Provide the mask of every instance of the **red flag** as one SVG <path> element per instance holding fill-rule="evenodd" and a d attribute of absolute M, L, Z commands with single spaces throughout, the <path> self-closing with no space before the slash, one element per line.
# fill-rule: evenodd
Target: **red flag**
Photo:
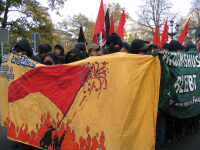
<path fill-rule="evenodd" d="M 153 44 L 156 44 L 158 47 L 159 49 L 159 39 L 158 30 L 158 26 L 156 26 L 156 29 L 154 35 Z"/>
<path fill-rule="evenodd" d="M 114 29 L 113 16 L 112 14 L 111 18 L 111 22 L 110 26 L 109 35 L 115 32 Z"/>
<path fill-rule="evenodd" d="M 185 27 L 184 30 L 183 30 L 181 35 L 178 40 L 183 46 L 184 44 L 184 42 L 187 37 L 187 34 L 189 23 L 190 18 L 189 18 Z"/>
<path fill-rule="evenodd" d="M 118 31 L 117 29 L 117 33 L 122 39 L 124 36 L 124 26 L 126 22 L 124 10 L 123 11 L 121 18 L 119 22 Z"/>
<path fill-rule="evenodd" d="M 167 23 L 168 19 L 167 18 L 165 25 L 162 35 L 161 41 L 160 44 L 161 50 L 163 46 L 168 40 L 168 28 Z"/>
<path fill-rule="evenodd" d="M 97 18 L 94 32 L 93 39 L 93 43 L 100 45 L 102 44 L 103 45 L 105 44 L 106 36 L 106 34 L 104 26 L 104 13 L 103 0 L 101 0 L 100 6 Z M 102 38 L 101 37 L 101 30 L 102 32 Z M 101 38 L 102 40 L 101 42 Z"/>

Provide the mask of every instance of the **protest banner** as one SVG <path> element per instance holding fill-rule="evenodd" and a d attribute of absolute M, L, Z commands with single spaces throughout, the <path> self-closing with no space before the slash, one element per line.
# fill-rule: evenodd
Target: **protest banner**
<path fill-rule="evenodd" d="M 200 114 L 200 91 L 199 86 L 200 88 L 200 82 L 199 78 L 200 74 L 200 59 L 198 53 L 195 51 L 191 51 L 187 52 L 178 53 L 174 52 L 163 52 L 162 61 L 163 65 L 162 66 L 162 74 L 160 98 L 160 102 L 159 106 L 162 110 L 171 115 L 178 118 L 189 118 L 197 115 Z"/>
<path fill-rule="evenodd" d="M 93 149 L 109 149 L 107 150 L 120 149 L 126 150 L 133 149 L 142 150 L 146 149 L 151 150 L 155 150 L 155 141 L 156 123 L 158 107 L 160 78 L 161 72 L 159 57 L 121 53 L 117 53 L 101 56 L 92 57 L 66 65 L 45 66 L 37 63 L 23 55 L 17 53 L 4 56 L 0 72 L 0 96 L 2 111 L 0 124 L 7 127 L 7 135 L 9 139 L 44 149 Z"/>

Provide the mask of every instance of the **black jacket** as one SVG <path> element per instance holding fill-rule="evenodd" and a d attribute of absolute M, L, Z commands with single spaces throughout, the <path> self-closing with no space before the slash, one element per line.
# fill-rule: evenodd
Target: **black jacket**
<path fill-rule="evenodd" d="M 75 49 L 71 49 L 67 54 L 65 58 L 65 63 L 70 63 L 68 59 L 69 57 L 70 59 L 70 55 L 68 55 L 72 52 L 76 54 L 76 57 L 79 57 L 79 60 L 82 60 L 83 58 L 79 50 L 80 49 L 73 48 Z M 76 61 L 78 61 L 77 59 Z"/>
<path fill-rule="evenodd" d="M 58 64 L 59 62 L 58 56 L 53 52 L 48 52 L 48 54 L 47 52 L 42 60 L 42 64 L 44 60 L 44 59 L 46 56 L 50 56 L 52 59 L 54 64 Z"/>
<path fill-rule="evenodd" d="M 79 49 L 79 51 L 83 50 L 82 58 L 84 59 L 87 58 L 86 46 L 84 42 L 78 42 L 75 47 L 77 49 Z"/>
<path fill-rule="evenodd" d="M 15 46 L 13 50 L 17 52 L 20 52 L 25 51 L 27 55 L 27 56 L 33 60 L 38 62 L 41 63 L 40 59 L 37 57 L 33 55 L 33 51 L 31 46 L 28 40 L 27 39 L 23 39 L 19 41 Z"/>

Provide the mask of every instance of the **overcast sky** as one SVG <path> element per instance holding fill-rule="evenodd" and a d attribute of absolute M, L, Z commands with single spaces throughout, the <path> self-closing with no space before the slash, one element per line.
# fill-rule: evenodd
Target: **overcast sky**
<path fill-rule="evenodd" d="M 81 13 L 87 16 L 88 18 L 93 20 L 94 21 L 96 20 L 101 0 L 67 0 L 63 9 L 60 9 L 60 13 L 64 16 L 60 17 L 56 15 L 51 12 L 50 13 L 52 17 L 53 23 L 60 22 L 68 15 L 73 16 L 73 15 Z M 119 1 L 113 0 L 103 0 L 104 5 L 105 4 L 110 3 L 115 3 L 119 2 L 120 6 L 126 8 L 126 12 L 128 12 L 131 17 L 135 20 L 137 20 L 137 16 L 135 12 L 138 10 L 142 2 L 142 0 L 117 0 Z M 190 12 L 191 5 L 191 1 L 193 0 L 171 0 L 171 1 L 173 4 L 173 11 L 178 12 L 180 12 L 180 15 L 184 17 Z M 47 1 L 40 1 L 43 5 L 47 5 L 46 2 Z"/>

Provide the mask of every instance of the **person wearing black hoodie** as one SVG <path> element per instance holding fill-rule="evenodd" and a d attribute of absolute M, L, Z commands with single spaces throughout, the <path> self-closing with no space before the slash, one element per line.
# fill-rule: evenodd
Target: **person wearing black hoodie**
<path fill-rule="evenodd" d="M 33 55 L 33 51 L 29 41 L 27 39 L 23 39 L 19 41 L 15 46 L 13 50 L 14 51 L 18 52 L 22 52 L 26 55 L 33 60 L 39 62 L 37 63 L 41 63 L 41 60 L 37 57 Z"/>
<path fill-rule="evenodd" d="M 70 63 L 84 59 L 82 55 L 83 54 L 81 54 L 79 49 L 73 48 L 75 49 L 71 49 L 67 54 L 65 58 L 65 63 L 68 63 L 66 64 Z"/>
<path fill-rule="evenodd" d="M 46 53 L 53 51 L 52 50 L 51 46 L 49 44 L 43 43 L 44 44 L 40 44 L 38 47 L 38 52 L 40 53 L 36 56 L 39 57 L 40 59 L 44 59 L 42 58 L 44 57 Z"/>
<path fill-rule="evenodd" d="M 54 48 L 54 53 L 57 55 L 59 60 L 59 64 L 63 64 L 64 62 L 65 56 L 64 51 L 64 47 L 60 44 L 56 44 Z"/>
<path fill-rule="evenodd" d="M 81 54 L 83 59 L 87 58 L 88 57 L 89 57 L 88 53 L 86 51 L 86 46 L 84 42 L 78 42 L 75 47 L 75 49 L 78 49 L 79 50 Z"/>
<path fill-rule="evenodd" d="M 64 47 L 60 44 L 56 44 L 54 48 L 54 52 L 57 56 L 61 56 L 60 55 L 64 57 L 65 57 L 64 52 Z"/>
<path fill-rule="evenodd" d="M 42 63 L 46 65 L 57 65 L 59 63 L 59 59 L 57 55 L 53 52 L 50 52 L 46 53 L 42 60 Z"/>

